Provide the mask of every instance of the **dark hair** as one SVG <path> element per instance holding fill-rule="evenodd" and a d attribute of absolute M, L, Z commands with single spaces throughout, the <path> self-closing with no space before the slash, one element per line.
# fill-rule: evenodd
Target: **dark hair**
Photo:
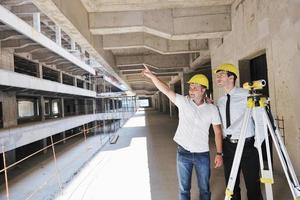
<path fill-rule="evenodd" d="M 227 75 L 228 77 L 233 76 L 234 78 L 234 85 L 235 85 L 237 77 L 234 73 L 230 72 L 227 71 Z"/>

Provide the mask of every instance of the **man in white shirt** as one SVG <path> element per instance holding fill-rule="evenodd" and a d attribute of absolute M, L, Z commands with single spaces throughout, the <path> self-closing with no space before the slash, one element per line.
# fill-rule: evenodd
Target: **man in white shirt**
<path fill-rule="evenodd" d="M 214 105 L 205 103 L 204 99 L 208 85 L 208 79 L 203 74 L 198 74 L 192 77 L 188 83 L 190 84 L 189 89 L 189 96 L 184 96 L 177 94 L 173 91 L 164 83 L 160 80 L 145 66 L 145 70 L 141 73 L 151 79 L 155 86 L 163 93 L 178 107 L 179 113 L 179 123 L 173 140 L 178 144 L 177 155 L 177 172 L 179 184 L 179 200 L 190 200 L 190 195 L 192 171 L 193 167 L 195 166 L 197 176 L 198 186 L 200 193 L 199 200 L 211 200 L 211 194 L 209 184 L 210 172 L 209 142 L 208 144 L 209 128 L 212 123 L 215 134 L 215 139 L 217 151 L 214 162 L 215 162 L 215 168 L 222 166 L 223 161 L 222 158 L 222 137 L 220 117 L 217 109 Z"/>
<path fill-rule="evenodd" d="M 236 80 L 239 75 L 238 70 L 233 64 L 222 64 L 215 69 L 217 86 L 223 87 L 225 94 L 218 101 L 218 107 L 221 117 L 223 129 L 223 151 L 224 169 L 226 184 L 228 183 L 229 178 L 235 153 L 238 141 L 241 131 L 244 113 L 246 112 L 247 104 L 248 91 L 242 88 L 235 87 Z M 240 183 L 240 170 L 242 170 L 247 190 L 247 194 L 248 200 L 263 200 L 260 187 L 259 164 L 259 159 L 257 150 L 254 146 L 254 124 L 252 119 L 250 119 L 247 130 L 245 144 L 241 160 L 240 166 L 235 185 L 233 193 L 232 200 L 240 200 L 241 198 L 239 183 Z"/>

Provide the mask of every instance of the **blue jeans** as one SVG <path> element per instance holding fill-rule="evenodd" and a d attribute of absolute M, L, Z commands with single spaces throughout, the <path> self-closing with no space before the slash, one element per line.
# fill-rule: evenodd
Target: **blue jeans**
<path fill-rule="evenodd" d="M 177 153 L 177 172 L 179 184 L 179 200 L 190 200 L 190 196 L 191 182 L 193 166 L 195 166 L 196 174 L 197 176 L 198 186 L 200 193 L 199 200 L 211 200 L 211 195 L 209 183 L 210 175 L 210 159 L 209 152 L 197 153 L 192 153 L 186 150 L 180 146 L 178 146 Z"/>

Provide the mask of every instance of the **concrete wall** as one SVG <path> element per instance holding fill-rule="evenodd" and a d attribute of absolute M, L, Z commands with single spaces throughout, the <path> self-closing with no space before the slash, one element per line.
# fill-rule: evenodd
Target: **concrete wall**
<path fill-rule="evenodd" d="M 0 102 L 2 102 L 3 118 L 3 126 L 4 128 L 8 127 L 12 127 L 17 126 L 17 109 L 16 96 L 15 92 L 1 92 L 0 90 Z"/>
<path fill-rule="evenodd" d="M 3 126 L 4 128 L 8 127 L 12 127 L 17 125 L 17 112 L 16 107 L 17 109 L 16 100 L 16 96 L 14 92 L 4 92 L 0 91 L 0 102 L 2 102 L 3 116 Z M 13 71 L 14 69 L 14 59 L 11 50 L 0 48 L 0 69 L 3 69 Z"/>
<path fill-rule="evenodd" d="M 0 47 L 0 68 L 3 69 L 9 70 L 13 71 L 14 69 L 14 56 L 12 52 L 11 51 L 13 50 L 4 49 Z M 1 42 L 0 44 L 1 46 Z"/>
<path fill-rule="evenodd" d="M 238 0 L 232 5 L 232 30 L 224 39 L 222 44 L 211 46 L 212 69 L 218 65 L 225 62 L 229 62 L 238 66 L 239 60 L 244 59 L 250 59 L 259 55 L 263 52 L 266 53 L 268 69 L 269 87 L 273 114 L 284 118 L 286 141 L 286 145 L 293 163 L 298 175 L 300 174 L 300 159 L 299 155 L 300 151 L 300 96 L 299 89 L 300 81 L 299 77 L 300 73 L 300 69 L 299 65 L 300 61 L 300 2 L 296 0 Z M 224 92 L 214 86 L 214 97 L 217 99 Z"/>

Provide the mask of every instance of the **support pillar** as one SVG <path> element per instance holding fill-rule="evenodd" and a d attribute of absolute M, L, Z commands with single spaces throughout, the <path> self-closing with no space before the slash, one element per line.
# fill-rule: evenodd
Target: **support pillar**
<path fill-rule="evenodd" d="M 44 96 L 40 96 L 39 99 L 39 105 L 40 103 L 39 107 L 40 109 L 39 108 L 39 113 L 41 121 L 44 121 L 45 119 L 45 103 Z M 50 101 L 49 103 L 51 103 Z"/>
<path fill-rule="evenodd" d="M 74 39 L 71 39 L 71 50 L 74 51 L 76 50 L 76 44 Z"/>
<path fill-rule="evenodd" d="M 60 98 L 60 114 L 62 118 L 65 117 L 64 106 L 64 99 L 62 98 Z"/>
<path fill-rule="evenodd" d="M 40 13 L 33 13 L 33 27 L 36 31 L 41 32 L 41 26 L 40 17 Z"/>
<path fill-rule="evenodd" d="M 65 139 L 66 137 L 66 132 L 64 130 L 62 133 L 62 138 Z M 64 140 L 63 143 L 66 143 L 66 140 Z"/>
<path fill-rule="evenodd" d="M 45 139 L 42 139 L 42 145 L 44 149 L 47 145 L 47 138 L 43 138 Z M 47 149 L 46 148 L 43 152 L 45 155 L 47 153 Z"/>
<path fill-rule="evenodd" d="M 42 64 L 39 63 L 38 66 L 38 78 L 41 78 L 42 80 L 43 76 L 43 68 Z"/>
<path fill-rule="evenodd" d="M 162 97 L 162 109 L 163 113 L 166 113 L 167 112 L 167 108 L 166 105 L 167 107 L 166 103 L 167 105 L 166 101 L 168 100 L 166 96 L 164 94 Z"/>
<path fill-rule="evenodd" d="M 56 38 L 56 42 L 60 47 L 62 45 L 61 40 L 61 28 L 60 27 L 56 25 L 55 28 Z"/>
<path fill-rule="evenodd" d="M 174 114 L 174 105 L 171 100 L 169 100 L 169 104 L 170 114 L 171 119 L 172 118 Z M 170 89 L 174 91 L 174 86 L 175 85 L 171 84 L 169 85 Z"/>
<path fill-rule="evenodd" d="M 59 83 L 63 83 L 63 74 L 61 70 L 59 73 Z"/>
<path fill-rule="evenodd" d="M 87 101 L 88 103 L 87 99 L 84 99 L 84 113 L 87 114 L 88 114 L 88 104 Z"/>
<path fill-rule="evenodd" d="M 78 99 L 76 99 L 74 100 L 75 106 L 75 115 L 79 115 L 79 110 Z"/>
<path fill-rule="evenodd" d="M 187 84 L 189 76 L 189 75 L 182 72 L 180 72 L 179 75 L 181 79 L 181 94 L 185 96 L 188 95 L 189 87 L 188 82 Z"/>

